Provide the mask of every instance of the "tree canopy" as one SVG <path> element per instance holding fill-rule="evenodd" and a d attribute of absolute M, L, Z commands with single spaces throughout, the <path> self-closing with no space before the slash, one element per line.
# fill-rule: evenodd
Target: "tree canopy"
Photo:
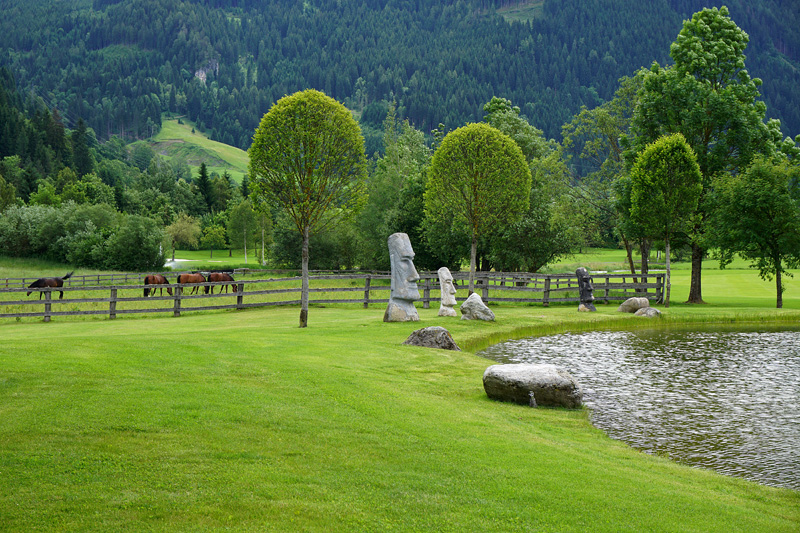
<path fill-rule="evenodd" d="M 446 217 L 452 213 L 456 224 L 463 224 L 467 227 L 472 239 L 470 262 L 469 290 L 473 292 L 478 238 L 501 225 L 515 222 L 529 206 L 529 193 L 531 186 L 531 173 L 521 149 L 511 138 L 487 124 L 470 124 L 447 134 L 433 155 L 428 183 L 425 193 L 425 216 L 435 220 Z"/>
<path fill-rule="evenodd" d="M 302 289 L 300 327 L 307 327 L 308 301 L 308 251 L 309 235 L 359 210 L 365 201 L 366 160 L 363 138 L 359 127 L 348 110 L 342 104 L 316 90 L 306 90 L 282 98 L 264 115 L 255 133 L 249 150 L 252 197 L 256 203 L 270 203 L 284 209 L 303 239 L 302 261 L 303 291 Z"/>

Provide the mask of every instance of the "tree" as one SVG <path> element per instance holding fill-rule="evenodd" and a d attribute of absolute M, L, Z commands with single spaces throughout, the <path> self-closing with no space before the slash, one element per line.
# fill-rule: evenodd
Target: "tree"
<path fill-rule="evenodd" d="M 71 133 L 71 138 L 73 153 L 73 166 L 79 177 L 94 171 L 94 160 L 89 149 L 89 137 L 87 125 L 82 118 L 79 118 L 76 129 Z"/>
<path fill-rule="evenodd" d="M 226 232 L 225 227 L 219 224 L 213 224 L 203 229 L 203 236 L 201 239 L 201 246 L 211 248 L 210 257 L 213 258 L 213 249 L 215 248 L 219 249 L 224 247 L 226 243 Z"/>
<path fill-rule="evenodd" d="M 245 199 L 234 207 L 231 211 L 227 230 L 228 234 L 228 239 L 232 246 L 240 246 L 244 249 L 245 259 L 245 264 L 247 264 L 247 252 L 248 242 L 252 244 L 256 241 L 259 231 L 258 216 L 253 208 L 252 203 L 249 199 Z"/>
<path fill-rule="evenodd" d="M 744 54 L 749 38 L 729 17 L 728 8 L 724 7 L 698 11 L 687 21 L 669 51 L 675 63 L 674 67 L 662 68 L 655 62 L 644 78 L 632 124 L 632 135 L 628 157 L 631 161 L 649 144 L 664 134 L 681 133 L 694 151 L 702 174 L 704 191 L 699 204 L 700 215 L 693 230 L 692 270 L 689 303 L 702 303 L 701 270 L 705 252 L 702 222 L 710 212 L 704 195 L 711 190 L 713 176 L 723 172 L 744 170 L 757 152 L 769 153 L 778 125 L 773 120 L 767 125 L 764 121 L 766 106 L 759 99 L 760 79 L 750 77 L 745 67 Z"/>
<path fill-rule="evenodd" d="M 752 262 L 752 266 L 758 267 L 760 277 L 765 280 L 776 279 L 776 308 L 782 308 L 783 274 L 791 276 L 786 269 L 800 267 L 800 205 L 797 199 L 792 197 L 790 185 L 800 182 L 800 166 L 785 162 L 776 163 L 766 158 L 758 156 L 744 174 L 720 176 L 715 184 L 714 204 L 716 208 L 711 223 L 712 242 L 720 248 L 720 267 L 730 264 L 735 253 Z"/>
<path fill-rule="evenodd" d="M 170 237 L 172 250 L 172 260 L 174 261 L 176 245 L 180 245 L 190 249 L 196 249 L 202 236 L 202 231 L 198 220 L 186 214 L 180 214 L 174 222 L 165 228 L 166 233 Z"/>
<path fill-rule="evenodd" d="M 652 237 L 663 237 L 665 244 L 666 276 L 666 289 L 665 306 L 669 308 L 671 283 L 670 238 L 686 228 L 691 216 L 695 212 L 702 189 L 702 176 L 694 153 L 681 134 L 673 134 L 659 139 L 647 147 L 637 159 L 631 171 L 631 218 Z"/>
<path fill-rule="evenodd" d="M 471 238 L 469 290 L 473 293 L 478 239 L 503 223 L 516 221 L 529 206 L 529 192 L 531 188 L 531 172 L 521 149 L 511 138 L 487 124 L 470 124 L 448 133 L 433 155 L 425 196 L 425 216 L 435 220 L 454 214 L 458 223 L 468 226 Z"/>
<path fill-rule="evenodd" d="M 213 189 L 212 185 L 205 162 L 201 162 L 198 173 L 196 184 L 198 191 L 204 203 L 204 212 L 210 212 L 214 203 Z"/>
<path fill-rule="evenodd" d="M 280 99 L 263 117 L 255 133 L 249 150 L 252 197 L 258 203 L 271 203 L 284 209 L 302 237 L 302 283 L 300 327 L 307 327 L 309 282 L 308 275 L 308 245 L 311 232 L 320 230 L 358 211 L 365 201 L 366 158 L 364 151 L 364 141 L 358 125 L 348 110 L 337 101 L 316 90 L 305 90 Z"/>

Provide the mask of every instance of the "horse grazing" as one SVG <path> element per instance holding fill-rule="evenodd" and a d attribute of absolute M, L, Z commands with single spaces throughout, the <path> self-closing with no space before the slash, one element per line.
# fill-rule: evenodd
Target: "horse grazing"
<path fill-rule="evenodd" d="M 202 274 L 198 273 L 190 273 L 188 274 L 180 274 L 177 279 L 177 284 L 202 283 L 206 282 L 205 278 Z M 192 288 L 191 295 L 197 292 L 200 286 L 197 286 Z M 207 295 L 209 287 L 207 285 L 204 291 Z"/>
<path fill-rule="evenodd" d="M 164 275 L 158 274 L 147 275 L 144 279 L 144 285 L 168 285 L 168 281 Z M 151 291 L 151 288 L 145 286 L 144 291 L 144 297 L 148 297 Z M 167 291 L 170 296 L 173 295 L 171 287 L 167 287 Z M 163 295 L 163 287 L 158 287 L 160 290 L 160 295 L 164 296 Z M 154 295 L 157 288 L 155 286 L 152 290 L 152 294 Z"/>
<path fill-rule="evenodd" d="M 208 278 L 208 282 L 235 282 L 234 278 L 229 274 L 225 272 L 210 272 Z M 221 286 L 220 287 L 220 294 L 224 287 L 226 294 L 230 285 L 226 284 Z M 212 295 L 214 291 L 214 286 L 210 286 Z M 210 287 L 206 287 L 207 289 Z"/>
<path fill-rule="evenodd" d="M 49 287 L 56 288 L 63 287 L 64 280 L 70 278 L 74 271 L 69 273 L 62 277 L 45 278 L 41 278 L 35 281 L 27 287 L 30 289 L 35 288 L 42 288 Z M 59 299 L 63 299 L 63 291 L 59 291 L 60 295 Z M 28 297 L 33 291 L 28 291 L 27 293 Z M 40 300 L 42 296 L 42 291 L 40 291 Z"/>

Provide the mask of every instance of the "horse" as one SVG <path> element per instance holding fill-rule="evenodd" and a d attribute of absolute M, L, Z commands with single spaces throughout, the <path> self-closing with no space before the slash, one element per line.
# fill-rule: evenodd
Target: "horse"
<path fill-rule="evenodd" d="M 180 284 L 198 283 L 202 283 L 207 282 L 205 278 L 202 274 L 198 273 L 190 273 L 188 274 L 180 274 L 177 278 L 177 283 Z M 195 294 L 198 290 L 199 286 L 195 286 L 192 290 L 190 294 Z M 207 285 L 204 291 L 207 295 L 209 287 Z"/>
<path fill-rule="evenodd" d="M 168 281 L 164 275 L 158 274 L 149 274 L 144 279 L 144 285 L 168 285 Z M 144 297 L 148 297 L 151 291 L 150 287 L 144 287 Z M 167 291 L 170 296 L 173 295 L 172 289 L 169 287 L 167 287 Z M 163 295 L 163 287 L 158 287 L 160 290 L 160 295 L 164 296 Z M 155 286 L 152 290 L 152 294 L 154 295 L 156 289 Z"/>
<path fill-rule="evenodd" d="M 41 278 L 35 281 L 27 287 L 30 289 L 35 288 L 51 287 L 56 288 L 63 287 L 64 280 L 70 278 L 74 271 L 72 271 L 62 277 L 45 278 Z M 59 299 L 63 299 L 63 291 L 59 291 L 60 295 Z M 28 291 L 27 293 L 28 297 L 33 291 Z M 43 291 L 39 291 L 40 293 L 40 299 L 41 299 Z"/>
<path fill-rule="evenodd" d="M 208 278 L 208 282 L 235 282 L 234 278 L 229 274 L 225 272 L 210 272 Z M 220 294 L 224 287 L 226 294 L 228 291 L 229 284 L 224 285 L 220 286 Z M 214 286 L 210 286 L 212 295 L 214 291 Z"/>

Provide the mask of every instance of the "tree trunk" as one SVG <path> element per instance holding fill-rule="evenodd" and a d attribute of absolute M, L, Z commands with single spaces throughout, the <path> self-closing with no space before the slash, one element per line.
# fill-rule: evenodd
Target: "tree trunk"
<path fill-rule="evenodd" d="M 702 298 L 701 271 L 702 273 L 702 262 L 704 251 L 699 245 L 692 243 L 692 267 L 689 298 L 686 303 L 705 303 Z"/>
<path fill-rule="evenodd" d="M 783 289 L 782 285 L 781 268 L 781 262 L 779 259 L 776 263 L 776 274 L 777 300 L 777 308 L 780 309 L 782 308 L 782 295 Z"/>
<path fill-rule="evenodd" d="M 666 287 L 665 304 L 666 309 L 669 307 L 671 286 L 671 275 L 670 252 L 670 247 L 669 238 L 667 235 L 665 238 L 665 250 L 666 272 L 665 281 Z"/>
<path fill-rule="evenodd" d="M 243 236 L 244 252 L 244 256 L 245 264 L 247 264 L 247 243 L 246 238 L 247 230 L 246 232 L 246 227 L 245 225 L 245 230 L 243 230 Z"/>
<path fill-rule="evenodd" d="M 307 327 L 309 288 L 309 273 L 308 269 L 309 247 L 309 229 L 306 225 L 303 229 L 302 256 L 302 275 L 301 298 L 301 305 L 300 322 L 299 327 L 303 328 Z"/>
<path fill-rule="evenodd" d="M 641 239 L 640 243 L 641 259 L 641 272 L 643 275 L 649 273 L 649 254 L 652 246 L 652 242 L 648 239 Z"/>
<path fill-rule="evenodd" d="M 475 278 L 476 266 L 477 242 L 477 235 L 473 230 L 472 237 L 471 247 L 470 264 L 469 287 L 468 294 L 471 295 L 474 291 Z"/>
<path fill-rule="evenodd" d="M 622 236 L 623 243 L 626 250 L 626 254 L 630 269 L 632 274 L 636 275 L 636 271 L 632 255 L 632 245 L 626 237 Z M 634 283 L 638 283 L 637 277 L 634 277 Z"/>

